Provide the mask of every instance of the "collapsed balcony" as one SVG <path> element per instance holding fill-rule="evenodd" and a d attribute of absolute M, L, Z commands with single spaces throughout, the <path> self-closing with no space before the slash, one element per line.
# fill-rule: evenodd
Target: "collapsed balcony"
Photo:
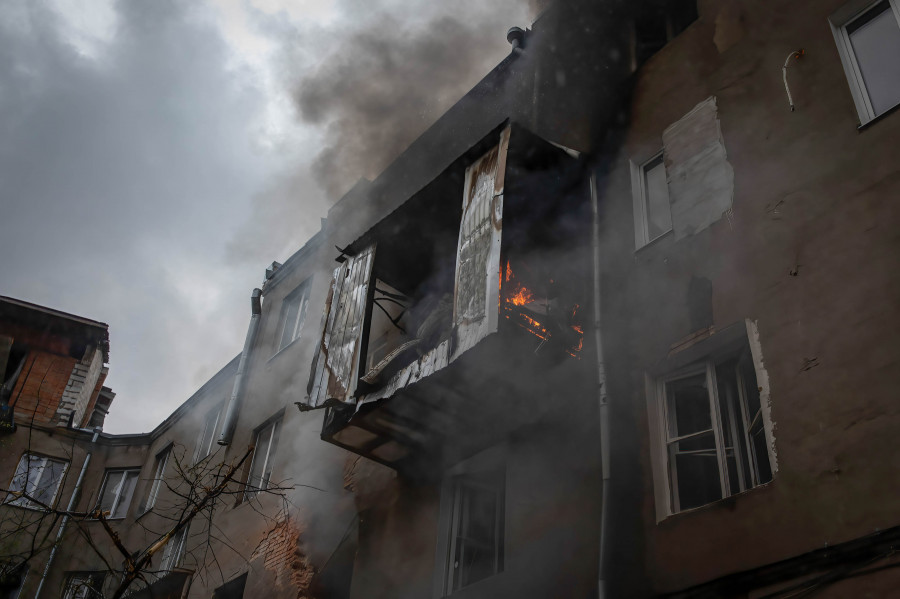
<path fill-rule="evenodd" d="M 468 451 L 540 415 L 545 406 L 523 410 L 527 398 L 553 379 L 546 373 L 570 371 L 580 358 L 583 343 L 585 286 L 582 275 L 587 254 L 588 191 L 577 157 L 515 125 L 502 126 L 448 167 L 442 174 L 341 252 L 325 307 L 320 349 L 312 367 L 308 403 L 300 408 L 327 407 L 322 439 L 398 469 L 415 462 L 452 459 L 450 454 Z"/>

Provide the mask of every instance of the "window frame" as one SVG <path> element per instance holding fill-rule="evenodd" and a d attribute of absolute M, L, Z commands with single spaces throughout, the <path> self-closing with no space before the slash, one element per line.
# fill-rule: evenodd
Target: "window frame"
<path fill-rule="evenodd" d="M 664 150 L 660 149 L 647 159 L 639 162 L 631 160 L 630 164 L 635 237 L 635 249 L 638 250 L 652 243 L 673 231 L 671 208 L 671 200 L 668 190 L 668 174 L 665 167 Z M 646 183 L 646 177 L 649 167 L 658 161 L 661 161 L 661 165 L 666 173 L 667 185 L 667 196 L 669 208 L 669 228 L 658 235 L 650 238 L 649 225 L 648 195 Z"/>
<path fill-rule="evenodd" d="M 105 582 L 106 572 L 100 571 L 80 571 L 76 572 L 69 572 L 66 577 L 66 580 L 63 592 L 63 599 L 90 599 L 95 598 L 102 599 L 103 595 L 102 587 Z M 74 588 L 75 583 L 83 585 L 79 588 Z M 79 594 L 79 591 L 85 591 L 89 594 Z"/>
<path fill-rule="evenodd" d="M 150 511 L 156 504 L 165 475 L 165 471 L 174 446 L 170 444 L 157 453 L 155 457 L 153 478 L 152 478 L 143 510 L 143 512 Z"/>
<path fill-rule="evenodd" d="M 265 486 L 252 487 L 251 482 L 254 476 L 254 468 L 258 463 L 259 454 L 256 449 L 259 447 L 259 437 L 269 429 L 269 438 L 266 447 L 266 454 L 263 460 L 261 476 L 265 476 L 266 468 L 270 468 L 271 464 L 274 459 L 274 453 L 277 452 L 277 443 L 280 439 L 281 427 L 283 419 L 283 414 L 279 414 L 271 418 L 255 429 L 254 434 L 254 450 L 251 460 L 246 482 L 244 488 L 243 499 L 245 502 L 251 500 L 261 492 L 269 488 L 271 480 L 271 471 L 269 477 L 265 479 Z M 273 452 L 273 439 L 275 442 L 275 452 Z"/>
<path fill-rule="evenodd" d="M 169 573 L 174 569 L 178 567 L 184 558 L 186 551 L 186 544 L 190 526 L 186 524 L 180 531 L 170 538 L 164 547 L 162 557 L 160 558 L 158 574 L 161 577 Z"/>
<path fill-rule="evenodd" d="M 707 508 L 723 500 L 771 483 L 777 472 L 777 461 L 774 449 L 772 432 L 773 428 L 768 405 L 768 378 L 762 364 L 755 322 L 747 321 L 730 327 L 684 351 L 685 356 L 676 356 L 667 361 L 667 367 L 664 372 L 645 375 L 645 381 L 650 432 L 651 464 L 653 473 L 657 523 L 674 514 Z M 672 444 L 691 436 L 706 433 L 701 431 L 671 438 L 671 430 L 667 385 L 700 374 L 704 374 L 712 429 L 714 436 L 720 495 L 716 500 L 682 509 L 679 495 L 677 473 L 670 449 Z M 716 368 L 733 362 L 738 397 L 732 399 L 738 406 L 742 429 L 737 428 L 737 420 L 723 421 Z M 760 423 L 766 448 L 770 478 L 763 481 L 752 439 L 756 422 Z M 730 428 L 736 470 L 738 474 L 738 490 L 732 490 L 727 462 L 729 458 L 724 440 L 726 423 Z M 742 368 L 754 373 L 760 406 L 750 422 L 749 401 L 746 391 L 753 382 L 743 379 Z M 744 458 L 751 480 L 744 480 Z M 734 441 L 737 430 L 742 430 L 740 445 Z"/>
<path fill-rule="evenodd" d="M 69 460 L 62 459 L 33 452 L 25 452 L 21 456 L 8 487 L 9 491 L 4 501 L 4 505 L 12 505 L 34 510 L 45 509 L 23 496 L 13 498 L 13 493 L 24 490 L 27 495 L 31 495 L 38 486 L 49 463 L 54 462 L 62 464 L 63 468 L 55 485 L 52 497 L 46 505 L 51 507 L 55 504 L 69 467 Z M 23 459 L 28 459 L 30 455 L 43 461 L 40 466 L 37 480 L 32 484 L 30 480 L 31 465 L 26 466 L 24 489 L 14 490 L 14 484 L 20 473 L 20 467 Z"/>
<path fill-rule="evenodd" d="M 506 521 L 508 488 L 506 460 L 507 448 L 504 444 L 486 450 L 454 466 L 445 473 L 441 493 L 435 563 L 435 575 L 432 595 L 435 599 L 446 597 L 464 589 L 495 579 L 504 572 L 506 559 L 508 526 Z M 495 568 L 493 573 L 456 589 L 453 588 L 456 577 L 453 572 L 459 524 L 461 487 L 467 483 L 485 487 L 485 479 L 497 494 L 495 517 Z"/>
<path fill-rule="evenodd" d="M 202 422 L 202 428 L 197 438 L 194 456 L 192 463 L 195 465 L 213 453 L 212 450 L 215 439 L 215 435 L 222 415 L 223 409 L 223 405 L 218 405 L 210 410 L 206 413 Z M 204 452 L 203 447 L 207 432 L 210 432 L 208 441 Z M 211 420 L 213 420 L 212 429 L 210 430 L 209 425 Z M 211 417 L 215 415 L 214 419 Z"/>
<path fill-rule="evenodd" d="M 275 350 L 274 355 L 280 352 L 296 342 L 301 338 L 301 332 L 309 310 L 312 282 L 312 276 L 301 283 L 284 298 L 281 306 L 275 338 Z M 298 305 L 297 314 L 293 317 L 292 332 L 290 338 L 285 342 L 284 334 L 287 329 L 289 311 L 293 305 Z"/>
<path fill-rule="evenodd" d="M 847 28 L 874 9 L 883 2 L 888 2 L 888 12 L 892 13 L 899 30 L 900 28 L 900 0 L 854 0 L 845 5 L 829 17 L 829 22 L 837 47 L 846 77 L 859 118 L 859 127 L 864 126 L 878 118 L 891 112 L 900 105 L 900 98 L 889 108 L 880 113 L 876 114 L 874 109 L 859 66 L 859 62 L 854 51 Z"/>
<path fill-rule="evenodd" d="M 118 484 L 112 506 L 109 510 L 109 516 L 105 518 L 108 520 L 116 520 L 126 518 L 134 497 L 134 494 L 140 474 L 140 468 L 112 468 L 105 471 L 103 480 L 97 496 L 96 509 L 105 511 L 101 503 L 111 475 L 122 473 L 123 477 Z M 129 477 L 129 474 L 133 475 L 135 481 L 133 485 L 122 515 L 116 516 L 115 512 L 121 506 L 122 494 L 122 489 Z"/>

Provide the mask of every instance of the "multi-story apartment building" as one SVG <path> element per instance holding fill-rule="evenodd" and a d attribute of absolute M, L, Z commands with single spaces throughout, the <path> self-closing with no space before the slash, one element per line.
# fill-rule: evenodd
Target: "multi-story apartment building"
<path fill-rule="evenodd" d="M 244 351 L 149 436 L 115 437 L 64 429 L 83 440 L 69 470 L 80 467 L 85 446 L 105 453 L 89 467 L 80 505 L 107 507 L 103 480 L 135 481 L 120 524 L 132 551 L 149 546 L 181 503 L 166 484 L 171 462 L 233 464 L 254 447 L 212 515 L 169 541 L 149 594 L 195 597 L 701 597 L 890 596 L 898 585 L 895 550 L 900 530 L 896 385 L 900 288 L 896 210 L 900 88 L 900 9 L 894 0 L 781 3 L 710 0 L 701 3 L 562 3 L 544 9 L 529 31 L 511 30 L 512 53 L 373 181 L 362 181 L 331 209 L 321 231 L 284 264 L 274 263 L 251 298 L 251 317 Z M 63 543 L 43 593 L 67 593 L 66 581 L 105 565 Z M 13 476 L 17 455 L 2 463 L 7 478 Z M 40 572 L 46 551 L 29 570 Z"/>

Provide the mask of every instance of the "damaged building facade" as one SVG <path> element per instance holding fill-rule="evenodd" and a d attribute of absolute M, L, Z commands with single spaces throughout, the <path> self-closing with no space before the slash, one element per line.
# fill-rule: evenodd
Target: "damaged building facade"
<path fill-rule="evenodd" d="M 705 0 L 699 2 L 561 3 L 542 8 L 531 28 L 510 30 L 511 54 L 374 179 L 360 182 L 332 208 L 319 233 L 283 264 L 274 263 L 252 297 L 245 350 L 152 433 L 132 436 L 100 435 L 81 501 L 85 508 L 99 501 L 104 477 L 133 470 L 134 488 L 120 521 L 132 546 L 142 547 L 152 518 L 166 519 L 161 486 L 173 451 L 187 464 L 212 455 L 228 464 L 255 448 L 235 478 L 242 489 L 169 553 L 157 595 L 197 597 L 690 597 L 889 596 L 900 582 L 894 548 L 900 538 L 898 409 L 894 398 L 900 317 L 896 142 L 900 138 L 898 64 L 900 9 L 894 0 L 784 3 Z M 63 543 L 45 596 L 65 596 L 67 580 L 104 566 Z M 90 443 L 84 411 L 71 424 L 54 412 L 46 424 Z M 43 553 L 29 569 L 20 597 L 31 597 L 40 575 Z M 21 458 L 5 453 L 2 473 L 9 480 Z M 203 544 L 217 557 L 214 571 L 204 559 Z M 17 413 L 15 439 L 30 428 Z M 84 448 L 70 458 L 72 472 L 83 462 Z M 69 502 L 69 478 L 54 500 Z M 260 491 L 291 486 L 285 497 Z"/>

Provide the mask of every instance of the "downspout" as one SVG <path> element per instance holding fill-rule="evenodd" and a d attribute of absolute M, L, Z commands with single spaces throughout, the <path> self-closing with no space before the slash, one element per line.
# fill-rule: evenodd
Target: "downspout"
<path fill-rule="evenodd" d="M 608 532 L 609 512 L 610 464 L 610 433 L 605 366 L 601 333 L 601 305 L 600 230 L 597 188 L 595 174 L 591 171 L 590 180 L 590 187 L 592 218 L 593 282 L 593 327 L 596 352 L 597 395 L 600 423 L 601 457 L 601 523 L 598 574 L 598 599 L 605 599 L 607 594 L 605 565 L 609 538 Z"/>
<path fill-rule="evenodd" d="M 262 291 L 256 287 L 251 294 L 251 318 L 234 382 L 232 394 L 226 408 L 222 429 L 218 441 L 219 445 L 227 446 L 231 443 L 236 425 L 239 408 L 246 384 L 246 371 L 254 342 L 258 331 L 261 313 L 261 297 Z"/>
<path fill-rule="evenodd" d="M 61 521 L 56 538 L 33 598 L 38 599 L 55 557 L 56 553 L 65 531 L 69 518 L 69 514 L 75 507 L 80 490 L 89 464 L 92 456 L 92 451 L 89 451 L 85 457 L 79 476 L 76 481 L 66 512 Z M 94 428 L 94 433 L 91 441 L 91 445 L 95 444 L 99 436 L 100 428 Z"/>

